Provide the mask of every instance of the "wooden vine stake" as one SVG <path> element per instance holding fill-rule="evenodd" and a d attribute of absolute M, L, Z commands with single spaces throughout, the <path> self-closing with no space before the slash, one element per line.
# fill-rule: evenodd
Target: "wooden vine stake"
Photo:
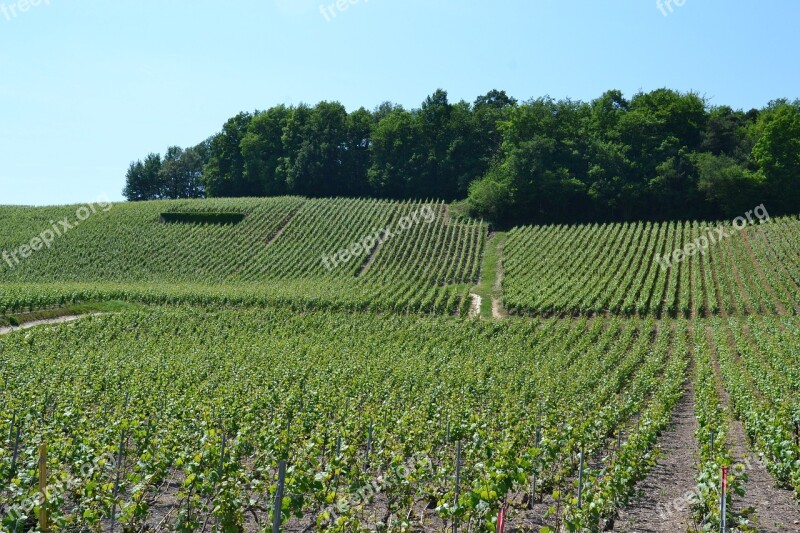
<path fill-rule="evenodd" d="M 39 524 L 41 533 L 46 533 L 49 531 L 48 524 L 48 518 L 46 506 L 47 500 L 46 490 L 47 488 L 47 447 L 46 443 L 42 442 L 39 448 L 39 488 L 41 500 L 39 514 Z"/>
<path fill-rule="evenodd" d="M 457 443 L 456 458 L 456 464 L 454 500 L 454 504 L 457 512 L 458 501 L 459 499 L 460 479 L 461 469 L 461 443 L 460 439 Z M 458 517 L 456 516 L 453 523 L 453 533 L 457 533 L 459 524 L 458 523 Z"/>
<path fill-rule="evenodd" d="M 580 454 L 579 479 L 578 494 L 578 498 L 577 505 L 578 509 L 581 509 L 582 505 L 583 477 L 584 477 L 584 450 L 582 446 Z"/>
<path fill-rule="evenodd" d="M 122 430 L 120 439 L 120 443 L 117 454 L 115 467 L 116 471 L 112 495 L 113 499 L 111 514 L 111 520 L 110 529 L 111 533 L 114 533 L 116 516 L 117 499 L 119 491 L 121 468 L 126 440 L 125 430 Z"/>
<path fill-rule="evenodd" d="M 368 431 L 368 437 L 366 449 L 364 470 L 368 473 L 370 466 L 370 454 L 372 449 L 373 431 L 373 423 L 371 420 Z"/>
<path fill-rule="evenodd" d="M 13 477 L 16 471 L 16 464 L 18 459 L 19 447 L 20 443 L 21 425 L 17 423 L 13 447 L 11 463 L 11 467 L 9 477 L 9 482 Z M 14 429 L 12 426 L 12 430 Z"/>
<path fill-rule="evenodd" d="M 536 499 L 537 479 L 538 465 L 534 465 L 533 472 L 531 488 L 531 495 L 529 505 L 529 509 L 533 509 Z M 535 438 L 535 444 L 538 449 L 541 443 L 541 411 L 539 417 L 539 425 L 537 428 Z"/>
<path fill-rule="evenodd" d="M 720 508 L 721 512 L 721 533 L 726 533 L 726 526 L 727 500 L 728 478 L 728 467 L 723 465 L 722 470 L 722 477 L 721 484 L 722 484 Z"/>
<path fill-rule="evenodd" d="M 274 533 L 280 533 L 282 522 L 282 513 L 286 471 L 286 461 L 281 461 L 279 465 L 278 482 L 274 505 L 274 511 L 272 531 Z"/>

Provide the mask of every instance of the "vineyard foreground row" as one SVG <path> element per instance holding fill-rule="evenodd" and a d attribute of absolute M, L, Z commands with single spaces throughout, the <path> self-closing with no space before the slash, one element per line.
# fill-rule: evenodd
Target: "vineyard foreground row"
<path fill-rule="evenodd" d="M 714 525 L 718 483 L 707 477 L 729 462 L 714 376 L 732 393 L 734 411 L 779 484 L 800 493 L 800 448 L 797 441 L 800 321 L 793 317 L 687 320 L 623 319 L 513 319 L 494 323 L 447 318 L 290 311 L 268 309 L 235 311 L 151 308 L 0 336 L 0 479 L 0 507 L 5 527 L 19 532 L 33 527 L 39 507 L 39 445 L 47 443 L 47 512 L 58 529 L 106 531 L 112 520 L 131 531 L 148 527 L 187 532 L 213 526 L 226 530 L 270 530 L 280 462 L 288 463 L 281 520 L 286 531 L 444 529 L 458 520 L 465 529 L 493 531 L 498 510 L 508 505 L 510 523 L 529 528 L 594 529 L 612 521 L 654 463 L 659 438 L 690 382 L 695 383 L 701 445 L 710 430 L 719 435 L 713 450 L 704 448 L 697 474 L 703 500 L 696 503 L 695 516 L 700 525 Z M 456 486 L 456 461 L 460 453 L 459 482 Z"/>

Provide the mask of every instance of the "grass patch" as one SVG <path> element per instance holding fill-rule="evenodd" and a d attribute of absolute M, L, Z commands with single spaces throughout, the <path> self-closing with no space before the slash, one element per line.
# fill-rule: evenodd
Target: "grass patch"
<path fill-rule="evenodd" d="M 502 288 L 496 284 L 497 275 L 501 259 L 501 252 L 502 246 L 508 236 L 505 232 L 497 232 L 486 243 L 481 263 L 481 274 L 479 283 L 473 288 L 473 292 L 482 298 L 480 313 L 480 317 L 490 319 L 493 317 L 492 310 L 492 298 L 502 298 Z"/>

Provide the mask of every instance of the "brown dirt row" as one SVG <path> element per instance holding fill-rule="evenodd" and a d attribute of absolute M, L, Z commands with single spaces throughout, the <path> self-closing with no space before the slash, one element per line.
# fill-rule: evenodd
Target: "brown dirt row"
<path fill-rule="evenodd" d="M 86 316 L 91 316 L 101 314 L 99 313 L 95 313 L 91 315 L 72 315 L 59 317 L 50 319 L 40 320 L 24 323 L 18 326 L 14 326 L 0 327 L 0 335 L 4 335 L 14 331 L 28 329 L 38 326 L 45 325 L 66 323 L 78 320 Z"/>
<path fill-rule="evenodd" d="M 616 523 L 614 531 L 650 533 L 669 533 L 686 531 L 692 527 L 691 514 L 686 496 L 695 486 L 694 478 L 698 454 L 695 436 L 698 427 L 694 411 L 695 392 L 692 380 L 687 378 L 684 394 L 674 410 L 669 429 L 662 434 L 660 447 L 661 457 L 645 479 L 638 486 L 638 497 L 626 508 L 620 511 L 620 516 Z M 690 362 L 689 375 L 693 372 L 693 362 Z"/>
<path fill-rule="evenodd" d="M 734 498 L 734 511 L 751 514 L 749 519 L 759 532 L 779 532 L 800 531 L 800 508 L 794 500 L 791 492 L 777 487 L 775 479 L 771 476 L 758 456 L 751 451 L 742 423 L 731 415 L 729 421 L 728 444 L 735 464 L 744 465 L 748 478 L 745 484 L 745 495 L 741 498 Z M 711 328 L 707 326 L 706 331 L 709 342 L 711 359 L 721 403 L 732 414 L 730 394 L 723 385 L 717 352 L 715 347 Z M 728 331 L 728 337 L 732 349 L 736 349 L 735 342 Z"/>

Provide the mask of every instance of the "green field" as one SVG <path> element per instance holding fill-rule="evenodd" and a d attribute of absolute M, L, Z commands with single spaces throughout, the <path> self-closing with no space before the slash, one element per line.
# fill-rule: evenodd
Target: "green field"
<path fill-rule="evenodd" d="M 0 282 L 7 288 L 0 296 L 0 314 L 76 301 L 128 299 L 157 303 L 218 301 L 243 305 L 281 304 L 298 308 L 321 309 L 328 308 L 434 312 L 448 314 L 464 312 L 469 308 L 468 288 L 476 282 L 485 229 L 479 222 L 458 223 L 449 218 L 445 204 L 433 202 L 406 203 L 362 200 L 309 200 L 291 197 L 275 199 L 176 201 L 121 204 L 95 214 L 19 264 L 0 262 Z M 53 208 L 0 207 L 0 250 L 14 250 L 65 217 L 75 223 L 76 206 Z M 237 213 L 247 215 L 238 224 L 194 223 L 166 223 L 161 218 L 164 213 Z M 385 241 L 334 265 L 331 255 L 377 234 Z M 417 213 L 417 219 L 404 231 L 405 219 Z"/>
<path fill-rule="evenodd" d="M 532 227 L 516 228 L 510 233 L 505 248 L 504 304 L 510 309 L 521 314 L 546 315 L 598 314 L 683 317 L 716 315 L 722 312 L 741 315 L 787 313 L 796 314 L 800 307 L 800 222 L 795 218 L 782 218 L 763 224 L 749 224 L 739 231 L 730 223 L 651 223 Z M 668 263 L 662 258 L 699 241 L 704 235 L 708 246 L 681 261 Z M 725 235 L 720 238 L 717 228 Z"/>
<path fill-rule="evenodd" d="M 790 530 L 800 485 L 800 222 L 788 217 L 729 231 L 731 236 L 663 270 L 655 259 L 698 239 L 707 224 L 688 223 L 521 227 L 491 237 L 486 223 L 453 219 L 445 203 L 289 198 L 128 203 L 100 209 L 40 249 L 0 265 L 0 314 L 24 320 L 66 314 L 91 314 L 73 322 L 40 326 L 0 335 L 0 510 L 4 531 L 38 531 L 39 511 L 47 511 L 51 531 L 272 531 L 280 462 L 288 463 L 282 512 L 277 518 L 284 531 L 453 531 L 495 531 L 499 510 L 508 509 L 508 531 L 638 531 L 637 513 L 670 507 L 679 495 L 695 493 L 682 511 L 668 512 L 659 522 L 718 530 L 721 467 L 731 466 L 728 521 L 742 529 Z M 0 207 L 0 252 L 16 251 L 66 216 L 75 223 L 77 206 L 43 208 Z M 41 506 L 39 456 L 41 443 L 47 444 L 47 501 Z M 483 308 L 470 313 L 472 292 L 483 296 Z M 388 227 L 392 235 L 371 243 L 364 239 Z M 679 463 L 668 463 L 679 448 L 689 454 Z M 671 481 L 652 490 L 653 474 Z M 492 302 L 510 312 L 492 315 Z M 752 464 L 742 451 L 762 457 Z"/>

